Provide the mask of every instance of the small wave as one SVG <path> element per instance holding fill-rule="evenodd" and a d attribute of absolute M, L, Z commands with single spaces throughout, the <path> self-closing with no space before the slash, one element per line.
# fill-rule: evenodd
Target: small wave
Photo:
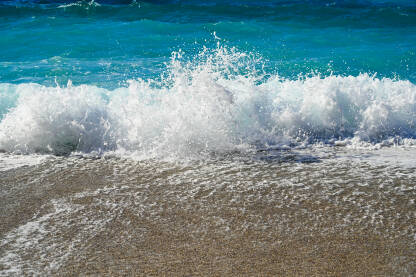
<path fill-rule="evenodd" d="M 80 7 L 85 9 L 94 8 L 92 7 L 97 7 L 101 6 L 101 5 L 93 0 L 89 1 L 83 1 L 71 2 L 73 3 L 59 5 L 58 8 L 63 8 Z"/>
<path fill-rule="evenodd" d="M 0 95 L 17 95 L 17 97 L 5 98 L 15 102 L 0 105 L 8 109 L 1 111 L 3 118 L 0 123 L 0 149 L 6 152 L 67 154 L 73 152 L 98 153 L 115 152 L 147 158 L 180 157 L 198 157 L 213 153 L 222 153 L 230 151 L 249 151 L 273 147 L 292 147 L 318 144 L 345 145 L 355 145 L 412 144 L 416 135 L 416 86 L 408 81 L 379 78 L 366 74 L 355 76 L 314 76 L 291 80 L 281 78 L 277 75 L 265 77 L 257 68 L 260 61 L 253 55 L 220 47 L 215 50 L 205 50 L 198 55 L 195 62 L 185 62 L 180 53 L 174 54 L 166 72 L 159 80 L 130 80 L 128 85 L 111 91 L 88 85 L 58 87 L 48 87 L 37 84 L 0 84 Z"/>

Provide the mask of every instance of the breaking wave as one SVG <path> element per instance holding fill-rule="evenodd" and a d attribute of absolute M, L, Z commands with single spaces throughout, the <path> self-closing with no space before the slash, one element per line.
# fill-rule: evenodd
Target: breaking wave
<path fill-rule="evenodd" d="M 21 84 L 0 84 L 0 150 L 14 153 L 40 153 L 67 154 L 74 152 L 99 153 L 114 152 L 148 158 L 181 157 L 198 157 L 213 153 L 223 153 L 231 151 L 246 151 L 276 147 L 301 147 L 323 143 L 331 145 L 381 144 L 411 144 L 416 136 L 416 86 L 410 82 L 361 74 L 357 76 L 316 76 L 302 77 L 296 80 L 283 79 L 276 75 L 264 75 L 259 67 L 262 61 L 253 55 L 221 47 L 214 50 L 204 49 L 193 62 L 185 61 L 180 52 L 173 54 L 165 73 L 159 79 L 145 80 L 131 80 L 124 86 L 114 90 L 109 90 L 89 85 L 73 85 L 48 87 L 33 83 Z"/>

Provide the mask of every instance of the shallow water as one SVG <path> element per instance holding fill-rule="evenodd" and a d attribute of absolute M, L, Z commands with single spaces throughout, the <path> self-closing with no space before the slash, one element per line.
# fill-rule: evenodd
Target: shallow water
<path fill-rule="evenodd" d="M 403 156 L 414 157 L 415 149 L 390 150 L 348 150 L 342 147 L 306 150 L 278 150 L 258 153 L 254 157 L 240 156 L 216 158 L 184 164 L 165 162 L 154 160 L 138 161 L 114 157 L 96 158 L 75 156 L 71 157 L 47 157 L 34 166 L 30 159 L 27 166 L 15 167 L 1 172 L 1 232 L 2 242 L 0 262 L 2 275 L 41 274 L 116 274 L 129 273 L 157 275 L 170 273 L 174 275 L 206 273 L 232 275 L 239 273 L 254 274 L 259 271 L 268 274 L 326 274 L 331 267 L 335 274 L 373 274 L 410 276 L 415 273 L 416 165 L 412 159 L 404 163 L 392 162 L 391 155 L 403 150 Z M 14 158 L 2 153 L 4 160 Z"/>

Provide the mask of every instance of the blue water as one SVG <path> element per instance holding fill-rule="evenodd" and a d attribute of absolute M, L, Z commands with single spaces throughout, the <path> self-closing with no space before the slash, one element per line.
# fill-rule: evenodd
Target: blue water
<path fill-rule="evenodd" d="M 182 142 L 206 145 L 204 149 L 219 151 L 245 145 L 281 143 L 283 136 L 294 141 L 316 139 L 325 141 L 358 137 L 362 140 L 378 142 L 389 137 L 415 138 L 416 89 L 416 1 L 355 0 L 335 1 L 272 0 L 268 1 L 227 0 L 205 1 L 201 0 L 173 1 L 22 1 L 0 1 L 0 140 L 0 148 L 9 151 L 33 152 L 54 150 L 61 144 L 70 145 L 69 150 L 91 151 L 99 149 L 125 149 L 132 151 L 156 151 L 153 141 L 179 124 L 191 128 L 199 122 L 179 121 L 163 125 L 165 117 L 194 117 L 162 103 L 169 100 L 161 94 L 165 92 L 183 105 L 196 106 L 210 102 L 206 100 L 186 102 L 195 94 L 212 94 L 210 87 L 220 86 L 234 98 L 228 108 L 221 104 L 219 110 L 203 112 L 221 117 L 230 106 L 233 113 L 220 129 L 225 138 L 219 142 L 203 132 L 179 138 L 187 129 L 178 128 L 171 136 Z M 138 114 L 147 107 L 149 113 L 155 114 L 158 128 L 154 129 L 137 122 L 151 120 L 143 115 L 117 114 L 114 102 L 122 94 L 124 98 L 117 101 L 119 110 L 127 111 L 134 99 L 145 106 L 135 107 Z M 85 106 L 78 114 L 69 113 L 59 118 L 68 95 L 72 105 Z M 50 142 L 40 143 L 39 135 L 52 129 Z M 97 114 L 86 127 L 82 118 L 91 113 Z M 41 113 L 42 107 L 54 101 L 57 106 Z M 218 131 L 208 123 L 200 123 L 212 133 Z M 81 94 L 72 90 L 84 92 L 84 100 L 73 100 Z M 76 122 L 83 127 L 72 129 L 70 122 Z M 308 99 L 323 97 L 321 102 L 313 103 Z M 212 81 L 209 85 L 201 85 L 200 79 Z M 143 139 L 140 129 L 150 133 Z M 98 145 L 80 141 L 99 141 Z M 243 83 L 245 89 L 234 89 Z M 258 97 L 250 102 L 246 97 Z M 334 104 L 340 113 L 334 114 Z M 23 119 L 29 122 L 19 127 Z M 108 123 L 104 129 L 101 119 Z M 136 122 L 126 126 L 125 121 Z M 56 108 L 56 113 L 47 113 Z"/>
<path fill-rule="evenodd" d="M 233 46 L 243 51 L 256 53 L 266 60 L 267 71 L 291 78 L 315 71 L 325 74 L 356 75 L 360 73 L 376 73 L 380 77 L 399 78 L 416 82 L 416 1 L 243 1 L 146 1 L 130 3 L 132 1 L 2 1 L 0 8 L 0 82 L 15 83 L 34 82 L 47 85 L 54 85 L 55 79 L 60 83 L 66 83 L 69 78 L 75 84 L 93 84 L 104 87 L 115 88 L 128 79 L 157 77 L 165 68 L 164 63 L 168 62 L 172 52 L 182 49 L 190 59 L 204 47 L 214 47 L 216 43 L 213 33 L 219 38 L 222 45 Z"/>

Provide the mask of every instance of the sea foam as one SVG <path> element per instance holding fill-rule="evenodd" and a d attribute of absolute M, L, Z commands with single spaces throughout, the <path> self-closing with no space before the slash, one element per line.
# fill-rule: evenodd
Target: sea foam
<path fill-rule="evenodd" d="M 252 55 L 220 47 L 215 50 L 204 50 L 194 62 L 186 62 L 178 52 L 174 54 L 165 74 L 156 80 L 131 80 L 124 86 L 114 90 L 109 90 L 89 85 L 47 87 L 37 84 L 0 84 L 0 99 L 12 103 L 1 103 L 0 149 L 7 152 L 68 154 L 72 152 L 99 153 L 115 152 L 149 158 L 174 157 L 198 157 L 213 153 L 223 153 L 231 151 L 250 151 L 266 147 L 294 147 L 322 143 L 335 145 L 348 145 L 360 143 L 372 145 L 379 143 L 395 144 L 412 143 L 416 135 L 416 86 L 408 81 L 379 78 L 366 74 L 355 76 L 313 76 L 290 80 L 275 76 L 264 76 L 258 68 L 259 60 Z"/>

